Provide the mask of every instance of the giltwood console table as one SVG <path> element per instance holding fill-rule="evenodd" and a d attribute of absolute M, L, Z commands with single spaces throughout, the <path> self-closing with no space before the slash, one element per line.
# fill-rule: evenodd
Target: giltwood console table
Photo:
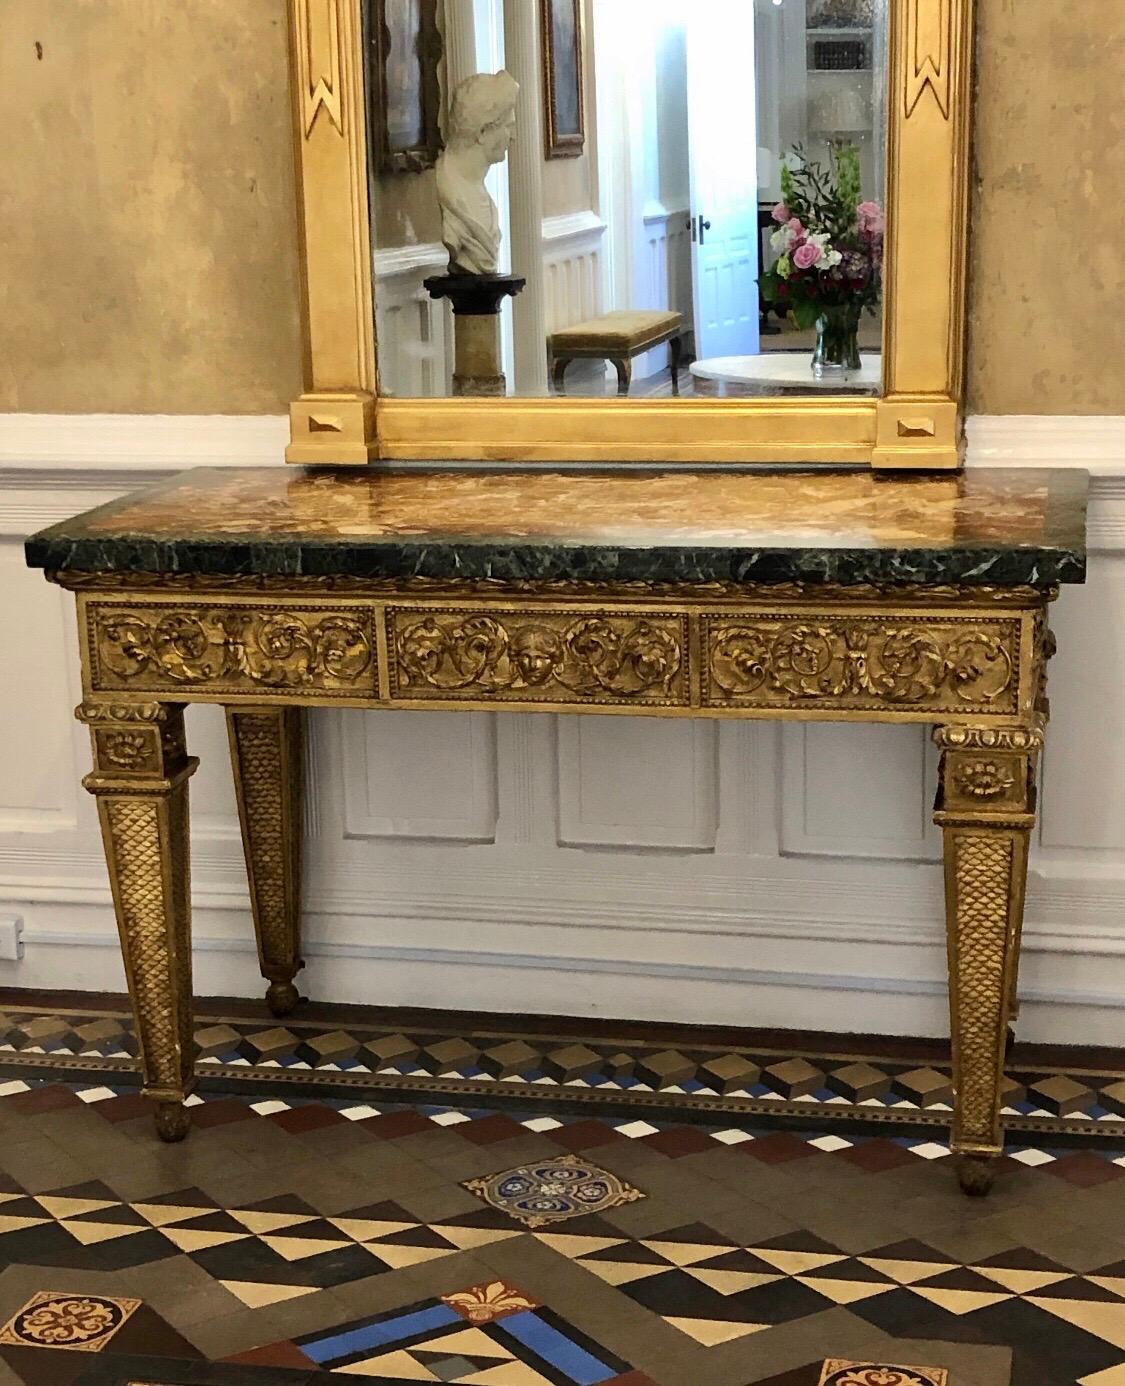
<path fill-rule="evenodd" d="M 1059 583 L 1084 580 L 1085 473 L 1007 470 L 902 479 L 857 472 L 475 472 L 300 472 L 278 469 L 194 471 L 44 531 L 27 542 L 28 561 L 77 594 L 83 678 L 82 720 L 90 727 L 95 768 L 84 784 L 96 795 L 141 1049 L 144 1080 L 164 1140 L 185 1136 L 192 1067 L 188 781 L 197 763 L 185 750 L 182 707 L 193 700 L 226 706 L 260 960 L 274 1014 L 285 1015 L 297 1002 L 302 709 L 329 706 L 934 723 L 943 759 L 936 817 L 944 832 L 950 991 L 956 1100 L 952 1134 L 966 1191 L 985 1192 L 1001 1145 L 1000 1082 L 1016 987 L 1028 844 L 1035 817 L 1035 769 L 1046 720 L 1047 609 Z"/>

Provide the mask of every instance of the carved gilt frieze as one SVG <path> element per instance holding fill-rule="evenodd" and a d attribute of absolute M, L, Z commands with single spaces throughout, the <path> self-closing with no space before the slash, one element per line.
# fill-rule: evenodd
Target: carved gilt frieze
<path fill-rule="evenodd" d="M 86 640 L 92 687 L 99 691 L 193 689 L 208 692 L 237 692 L 251 689 L 349 695 L 374 693 L 376 685 L 376 654 L 368 615 L 353 608 L 293 611 L 275 607 L 178 607 L 166 605 L 139 608 L 93 603 L 87 609 Z"/>
<path fill-rule="evenodd" d="M 688 706 L 686 615 L 549 611 L 522 613 L 513 610 L 425 611 L 390 608 L 387 612 L 388 649 L 392 651 L 391 696 L 397 699 L 483 699 L 551 704 L 568 703 Z"/>
<path fill-rule="evenodd" d="M 705 617 L 703 706 L 776 707 L 802 705 L 860 711 L 885 707 L 910 707 L 930 711 L 1014 713 L 1018 703 L 1019 621 L 960 621 L 921 617 L 896 620 L 851 616 L 822 616 L 796 612 L 741 621 L 728 615 Z"/>

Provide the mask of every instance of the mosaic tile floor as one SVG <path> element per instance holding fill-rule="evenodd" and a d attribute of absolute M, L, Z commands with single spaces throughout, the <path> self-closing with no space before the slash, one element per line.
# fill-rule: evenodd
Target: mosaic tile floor
<path fill-rule="evenodd" d="M 1070 1107 L 1063 1081 L 1088 1090 L 1083 1141 L 1071 1129 L 1080 1118 L 1039 1107 L 1018 1116 L 1036 1129 L 1015 1139 L 991 1199 L 968 1201 L 957 1192 L 942 1131 L 927 1121 L 863 1122 L 853 1100 L 761 1113 L 746 1104 L 716 1120 L 649 1082 L 644 1113 L 581 1100 L 485 1102 L 472 1076 L 443 1079 L 475 1101 L 423 1102 L 380 1080 L 339 1090 L 314 1062 L 280 1046 L 270 1052 L 291 1081 L 258 1083 L 258 1063 L 224 1060 L 192 1105 L 193 1134 L 182 1146 L 161 1146 L 135 1085 L 129 1028 L 118 1015 L 56 1015 L 6 1005 L 0 1072 L 0 1383 L 100 1386 L 314 1382 L 335 1374 L 379 1382 L 469 1382 L 492 1386 L 752 1386 L 1125 1386 L 1125 1143 L 1098 1114 L 1114 1074 L 1020 1073 L 1013 1081 Z M 829 1078 L 861 1062 L 894 1080 L 901 1065 L 876 1057 L 723 1053 L 732 1063 L 807 1064 Z M 258 1051 L 268 1030 L 285 1029 L 308 1054 L 331 1028 L 255 1020 L 228 1024 Z M 710 1056 L 621 1042 L 603 1045 L 652 1075 L 663 1052 L 702 1066 Z M 455 1039 L 483 1054 L 514 1043 L 558 1052 L 554 1039 L 440 1035 L 417 1051 Z M 338 1028 L 358 1054 L 383 1032 Z"/>
<path fill-rule="evenodd" d="M 474 1030 L 448 1025 L 432 1014 L 416 1026 L 399 1017 L 387 1025 L 353 1021 L 354 1008 L 303 1009 L 282 1024 L 246 1006 L 241 1014 L 214 1014 L 196 1023 L 197 1068 L 203 1090 L 271 1092 L 282 1103 L 301 1093 L 343 1097 L 353 1093 L 395 1101 L 445 1100 L 550 1111 L 636 1113 L 677 1111 L 685 1122 L 757 1117 L 781 1124 L 879 1129 L 942 1130 L 948 1122 L 953 1089 L 947 1057 L 938 1052 L 925 1059 L 839 1051 L 794 1053 L 792 1049 L 702 1044 L 691 1031 L 669 1029 L 663 1036 L 591 1038 L 584 1034 Z M 125 1009 L 56 1010 L 6 1003 L 0 997 L 0 1075 L 23 1076 L 39 1068 L 73 1079 L 100 1073 L 106 1082 L 135 1080 L 137 1047 L 131 1019 Z M 1028 1146 L 1045 1136 L 1125 1143 L 1125 1066 L 1101 1071 L 1014 1063 L 1006 1078 L 1005 1126 Z"/>

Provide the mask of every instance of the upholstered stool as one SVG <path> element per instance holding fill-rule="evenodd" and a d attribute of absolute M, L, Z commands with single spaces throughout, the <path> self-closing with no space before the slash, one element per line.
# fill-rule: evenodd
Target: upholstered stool
<path fill-rule="evenodd" d="M 625 310 L 612 312 L 552 333 L 548 340 L 553 366 L 554 385 L 559 394 L 565 394 L 564 380 L 567 367 L 574 359 L 602 359 L 612 361 L 616 368 L 620 395 L 628 395 L 631 383 L 633 359 L 664 342 L 670 342 L 673 393 L 679 395 L 679 372 L 682 356 L 683 315 L 677 312 L 662 310 Z"/>

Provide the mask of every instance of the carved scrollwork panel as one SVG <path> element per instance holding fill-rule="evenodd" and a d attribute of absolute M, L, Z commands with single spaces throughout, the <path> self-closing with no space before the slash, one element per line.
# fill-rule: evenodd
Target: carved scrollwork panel
<path fill-rule="evenodd" d="M 891 708 L 939 713 L 951 711 L 1012 715 L 1017 709 L 1020 629 L 1018 620 L 957 620 L 923 616 L 885 617 L 815 615 L 798 612 L 742 619 L 717 614 L 704 619 L 703 705 L 713 707 L 828 707 L 856 711 Z"/>
<path fill-rule="evenodd" d="M 685 706 L 689 704 L 687 617 L 673 614 L 542 611 L 531 614 L 507 610 L 424 611 L 391 607 L 387 613 L 388 649 L 392 652 L 391 695 L 393 699 L 477 700 L 606 705 Z"/>
<path fill-rule="evenodd" d="M 86 643 L 92 687 L 99 691 L 135 690 L 156 692 L 194 690 L 212 693 L 277 690 L 289 693 L 359 695 L 372 693 L 376 686 L 376 654 L 369 615 L 354 608 L 301 610 L 256 606 L 177 607 L 173 605 L 134 606 L 91 603 L 86 615 Z"/>

